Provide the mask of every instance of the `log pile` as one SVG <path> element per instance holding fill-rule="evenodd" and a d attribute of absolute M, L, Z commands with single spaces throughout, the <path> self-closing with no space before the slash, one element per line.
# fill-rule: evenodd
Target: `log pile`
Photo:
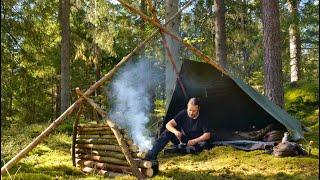
<path fill-rule="evenodd" d="M 75 155 L 76 165 L 81 168 L 83 172 L 90 173 L 95 172 L 105 176 L 117 176 L 127 174 L 133 175 L 132 170 L 129 164 L 118 143 L 116 138 L 111 129 L 107 124 L 79 124 L 77 126 L 75 146 Z M 142 174 L 143 174 L 147 177 L 152 177 L 154 173 L 151 161 L 143 160 L 145 157 L 145 152 L 139 152 L 139 148 L 134 144 L 132 139 L 127 136 L 123 130 L 119 131 L 124 134 L 124 138 L 127 145 L 136 165 L 137 165 Z"/>

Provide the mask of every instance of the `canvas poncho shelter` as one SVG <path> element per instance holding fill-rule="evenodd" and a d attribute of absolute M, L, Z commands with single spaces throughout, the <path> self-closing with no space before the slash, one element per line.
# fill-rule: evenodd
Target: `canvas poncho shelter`
<path fill-rule="evenodd" d="M 234 140 L 230 135 L 235 131 L 249 131 L 254 129 L 257 130 L 263 128 L 269 124 L 276 122 L 280 122 L 290 133 L 294 141 L 302 139 L 303 135 L 301 124 L 298 120 L 291 116 L 284 110 L 279 107 L 262 95 L 257 92 L 250 86 L 243 82 L 242 80 L 231 75 L 227 76 L 214 67 L 206 63 L 188 60 L 184 60 L 180 71 L 179 76 L 185 87 L 188 99 L 184 96 L 178 83 L 174 82 L 171 82 L 177 84 L 170 87 L 174 87 L 173 94 L 167 94 L 170 103 L 167 107 L 167 113 L 164 119 L 162 130 L 164 130 L 165 124 L 175 116 L 181 109 L 185 109 L 189 97 L 198 97 L 200 100 L 200 113 L 208 117 L 209 121 L 214 133 L 215 140 Z"/>

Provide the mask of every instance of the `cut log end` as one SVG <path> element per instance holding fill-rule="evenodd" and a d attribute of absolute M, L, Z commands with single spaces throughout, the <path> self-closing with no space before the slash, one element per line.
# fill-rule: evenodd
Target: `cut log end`
<path fill-rule="evenodd" d="M 148 177 L 152 177 L 154 174 L 154 170 L 151 168 L 146 168 L 148 169 L 142 168 L 141 167 L 141 172 Z"/>

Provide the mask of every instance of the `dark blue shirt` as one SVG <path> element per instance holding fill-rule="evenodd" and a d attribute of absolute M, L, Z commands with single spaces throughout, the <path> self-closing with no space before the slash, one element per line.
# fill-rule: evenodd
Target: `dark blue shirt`
<path fill-rule="evenodd" d="M 207 118 L 201 116 L 201 112 L 199 115 L 196 119 L 193 119 L 188 116 L 187 111 L 188 110 L 181 110 L 174 118 L 174 119 L 177 124 L 177 125 L 176 129 L 181 130 L 182 130 L 187 137 L 191 139 L 194 139 L 204 134 L 202 133 L 210 132 L 212 131 L 209 125 Z"/>

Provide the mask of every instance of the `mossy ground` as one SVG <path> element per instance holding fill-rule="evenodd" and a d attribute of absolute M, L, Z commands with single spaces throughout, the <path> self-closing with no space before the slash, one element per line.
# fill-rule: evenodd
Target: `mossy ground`
<path fill-rule="evenodd" d="M 318 102 L 318 96 L 319 84 L 317 83 L 300 84 L 296 87 L 287 87 L 285 96 L 286 100 L 286 109 L 309 127 L 313 131 L 305 134 L 306 141 L 299 142 L 305 147 L 308 140 L 313 140 L 315 143 L 311 156 L 301 157 L 296 157 L 276 158 L 259 150 L 247 152 L 235 149 L 231 147 L 215 147 L 210 150 L 206 150 L 197 155 L 175 155 L 165 156 L 161 153 L 159 157 L 160 167 L 160 173 L 152 178 L 157 180 L 174 179 L 279 179 L 319 179 L 319 122 L 318 115 L 319 111 Z M 102 179 L 103 177 L 94 174 L 88 175 L 83 174 L 80 170 L 72 166 L 70 151 L 71 143 L 71 133 L 72 125 L 68 119 L 55 133 L 51 135 L 42 143 L 33 150 L 23 159 L 11 169 L 9 174 L 2 176 L 3 179 L 72 179 Z M 28 144 L 46 128 L 49 124 L 34 124 L 22 126 L 16 125 L 2 129 L 1 134 L 1 164 L 7 161 Z M 136 179 L 132 176 L 116 177 L 116 179 Z M 158 111 L 163 114 L 163 111 Z"/>

